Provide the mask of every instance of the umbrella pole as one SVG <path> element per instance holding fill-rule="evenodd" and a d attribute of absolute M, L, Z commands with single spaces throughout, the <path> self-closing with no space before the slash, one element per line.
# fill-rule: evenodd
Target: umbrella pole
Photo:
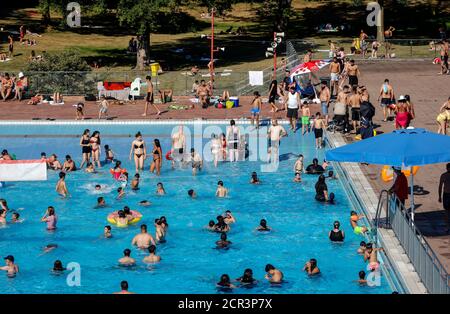
<path fill-rule="evenodd" d="M 411 200 L 410 204 L 411 208 L 411 224 L 414 225 L 414 214 L 415 210 L 414 197 L 414 175 L 411 169 L 411 186 L 410 190 L 411 194 Z"/>

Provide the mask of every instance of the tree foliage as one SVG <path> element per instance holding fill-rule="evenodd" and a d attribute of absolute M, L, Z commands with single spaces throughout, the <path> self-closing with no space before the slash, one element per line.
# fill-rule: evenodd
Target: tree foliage
<path fill-rule="evenodd" d="M 94 82 L 88 80 L 88 74 L 91 70 L 91 68 L 84 59 L 83 60 L 77 52 L 67 50 L 59 53 L 45 53 L 42 60 L 30 62 L 25 71 L 30 78 L 31 90 L 49 94 L 54 92 L 83 94 L 91 90 L 94 86 Z"/>
<path fill-rule="evenodd" d="M 198 0 L 197 2 L 199 6 L 206 7 L 209 11 L 211 8 L 215 8 L 217 15 L 221 15 L 225 12 L 231 10 L 233 4 L 239 1 L 237 0 Z M 245 1 L 240 1 L 243 2 Z M 252 1 L 247 1 L 250 2 Z"/>
<path fill-rule="evenodd" d="M 292 0 L 260 0 L 261 6 L 257 12 L 261 19 L 271 22 L 273 26 L 273 31 L 288 31 L 289 19 L 293 16 L 292 4 Z"/>

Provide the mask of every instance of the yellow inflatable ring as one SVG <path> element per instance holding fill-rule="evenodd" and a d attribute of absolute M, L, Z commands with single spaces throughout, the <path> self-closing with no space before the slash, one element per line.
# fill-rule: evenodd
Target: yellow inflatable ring
<path fill-rule="evenodd" d="M 391 166 L 383 166 L 381 173 L 381 177 L 384 182 L 388 182 L 393 180 L 394 176 L 394 174 L 393 170 Z M 406 177 L 409 177 L 411 174 L 411 168 L 412 170 L 412 174 L 415 176 L 420 167 L 418 166 L 412 166 L 414 167 L 409 167 L 402 169 L 402 173 L 405 174 Z"/>
<path fill-rule="evenodd" d="M 132 210 L 131 211 L 133 217 L 134 218 L 130 220 L 127 225 L 118 225 L 117 222 L 118 213 L 116 212 L 111 213 L 107 216 L 107 220 L 109 223 L 118 227 L 125 227 L 128 225 L 132 225 L 138 223 L 142 218 L 142 214 L 136 211 Z"/>

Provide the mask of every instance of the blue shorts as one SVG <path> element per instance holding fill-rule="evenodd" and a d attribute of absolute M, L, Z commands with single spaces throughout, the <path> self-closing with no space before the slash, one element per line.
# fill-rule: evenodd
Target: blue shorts
<path fill-rule="evenodd" d="M 328 106 L 326 102 L 321 102 L 322 112 L 325 116 L 326 115 L 328 114 Z"/>
<path fill-rule="evenodd" d="M 252 108 L 251 111 L 252 114 L 255 115 L 259 115 L 260 111 L 260 109 L 256 108 Z"/>

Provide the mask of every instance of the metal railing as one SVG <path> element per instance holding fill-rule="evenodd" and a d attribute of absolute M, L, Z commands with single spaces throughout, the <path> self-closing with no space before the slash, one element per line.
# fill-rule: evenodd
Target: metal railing
<path fill-rule="evenodd" d="M 374 221 L 376 227 L 376 231 L 377 229 L 383 226 L 385 228 L 390 228 L 389 211 L 389 192 L 386 190 L 382 190 L 379 197 L 375 216 Z M 378 240 L 378 231 L 375 235 L 375 239 Z M 385 216 L 383 218 L 382 216 L 384 212 Z"/>
<path fill-rule="evenodd" d="M 389 225 L 392 229 L 409 258 L 415 269 L 429 293 L 436 294 L 450 294 L 450 279 L 449 275 L 433 251 L 425 238 L 413 222 L 408 211 L 395 195 L 389 193 L 387 208 L 388 208 L 387 215 L 389 221 Z"/>
<path fill-rule="evenodd" d="M 431 59 L 438 57 L 440 53 L 439 50 L 439 43 L 440 39 L 426 38 L 410 38 L 406 39 L 386 39 L 378 49 L 378 59 L 386 59 L 388 53 L 397 59 L 401 59 L 420 58 Z M 318 51 L 315 53 L 319 57 L 328 58 L 328 45 L 323 42 L 319 43 L 314 43 L 314 50 Z M 343 46 L 348 54 L 354 38 L 348 38 L 346 39 L 339 39 L 335 40 L 337 46 Z M 373 39 L 368 39 L 368 46 L 365 59 L 369 59 L 371 55 Z M 362 59 L 362 55 L 357 53 L 351 58 L 358 59 Z"/>
<path fill-rule="evenodd" d="M 174 95 L 183 96 L 193 96 L 192 88 L 195 81 L 205 80 L 207 83 L 211 78 L 205 73 L 199 73 L 196 75 L 191 75 L 190 71 L 173 71 L 161 73 L 154 75 L 149 71 L 95 71 L 81 72 L 77 71 L 65 72 L 61 71 L 55 72 L 37 72 L 23 71 L 28 78 L 29 84 L 29 90 L 28 94 L 32 96 L 37 93 L 44 94 L 52 94 L 57 91 L 65 95 L 69 95 L 74 96 L 98 93 L 97 87 L 99 82 L 130 82 L 139 77 L 144 82 L 147 75 L 151 75 L 155 89 L 173 89 Z M 236 88 L 236 81 L 246 81 L 248 84 L 248 72 L 238 72 L 230 71 L 226 69 L 216 69 L 215 76 L 214 93 L 219 94 L 226 90 L 230 92 L 231 96 L 238 96 L 242 95 Z M 141 96 L 145 95 L 145 90 L 141 89 Z"/>

